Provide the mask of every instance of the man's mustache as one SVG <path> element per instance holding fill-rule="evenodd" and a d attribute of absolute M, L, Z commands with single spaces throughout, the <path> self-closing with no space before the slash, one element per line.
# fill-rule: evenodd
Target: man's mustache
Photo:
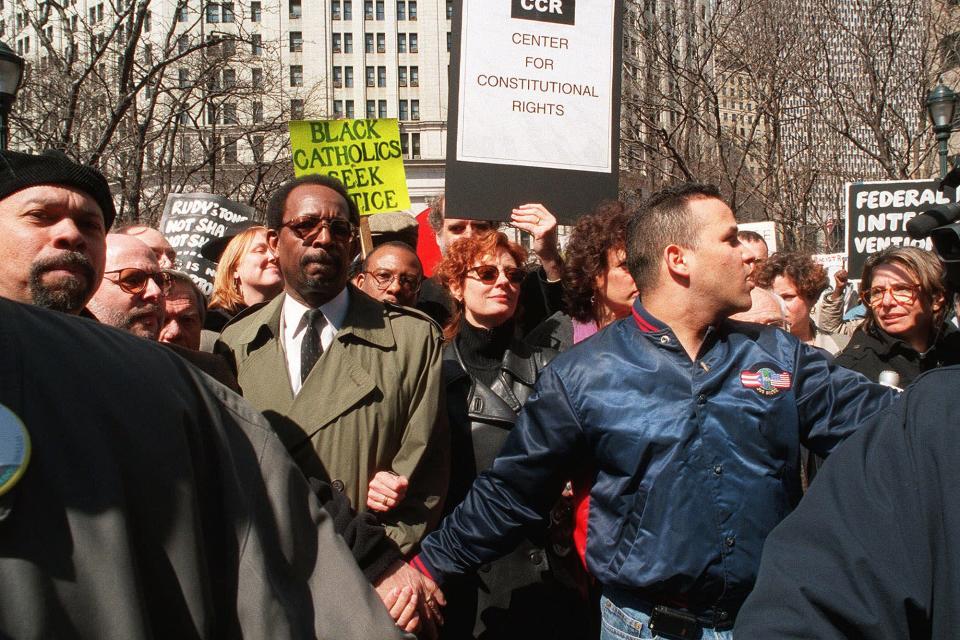
<path fill-rule="evenodd" d="M 72 251 L 67 251 L 57 255 L 38 259 L 31 266 L 31 276 L 37 278 L 43 273 L 49 271 L 59 269 L 75 269 L 80 270 L 87 279 L 89 284 L 95 287 L 98 283 L 95 282 L 95 270 L 89 258 L 83 253 Z"/>

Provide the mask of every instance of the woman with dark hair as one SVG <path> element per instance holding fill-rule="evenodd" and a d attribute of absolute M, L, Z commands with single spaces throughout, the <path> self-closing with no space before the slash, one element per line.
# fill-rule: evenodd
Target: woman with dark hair
<path fill-rule="evenodd" d="M 802 342 L 819 348 L 834 356 L 843 347 L 846 339 L 821 330 L 812 319 L 811 312 L 821 294 L 829 285 L 826 269 L 806 254 L 785 252 L 777 252 L 761 263 L 753 275 L 756 286 L 772 291 L 783 299 L 787 312 L 788 331 Z"/>
<path fill-rule="evenodd" d="M 942 265 L 933 254 L 915 247 L 892 247 L 869 257 L 864 266 L 861 282 L 861 298 L 868 311 L 863 323 L 853 335 L 849 344 L 835 359 L 838 364 L 863 374 L 877 382 L 882 371 L 894 371 L 899 379 L 895 386 L 906 387 L 923 371 L 960 362 L 960 334 L 944 321 L 948 310 L 949 293 L 944 283 Z"/>
<path fill-rule="evenodd" d="M 517 337 L 518 298 L 526 270 L 527 253 L 523 247 L 509 241 L 503 233 L 496 232 L 455 241 L 436 270 L 440 282 L 448 289 L 456 305 L 443 333 L 447 341 L 442 359 L 450 428 L 453 465 L 445 512 L 450 513 L 463 500 L 476 475 L 490 466 L 506 439 L 541 370 L 553 353 L 529 347 Z M 513 553 L 480 570 L 471 580 L 443 585 L 448 603 L 441 637 L 459 640 L 474 638 L 575 638 L 590 637 L 583 627 L 588 617 L 576 591 L 557 582 L 552 570 L 547 547 L 547 523 L 540 534 L 522 542 Z"/>
<path fill-rule="evenodd" d="M 632 305 L 638 294 L 634 281 L 626 266 L 625 240 L 628 215 L 622 202 L 603 203 L 593 212 L 580 218 L 572 231 L 566 249 L 563 274 L 565 312 L 558 312 L 546 320 L 526 338 L 528 344 L 563 351 L 592 335 L 615 320 L 629 315 Z"/>

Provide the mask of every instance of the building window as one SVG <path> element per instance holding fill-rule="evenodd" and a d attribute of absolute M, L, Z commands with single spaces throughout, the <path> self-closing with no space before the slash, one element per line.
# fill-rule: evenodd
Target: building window
<path fill-rule="evenodd" d="M 187 22 L 188 18 L 187 11 L 187 7 L 184 5 L 178 6 L 175 13 L 177 22 Z"/>
<path fill-rule="evenodd" d="M 386 87 L 386 66 L 377 66 L 377 87 Z"/>
<path fill-rule="evenodd" d="M 451 32 L 447 32 L 446 37 L 446 49 L 448 53 L 451 51 L 452 40 L 452 36 Z"/>
<path fill-rule="evenodd" d="M 236 164 L 238 160 L 237 151 L 237 143 L 235 140 L 227 143 L 224 148 L 224 163 Z"/>
<path fill-rule="evenodd" d="M 151 30 L 152 16 L 152 12 L 148 10 L 144 15 L 143 31 L 149 33 Z M 51 40 L 53 38 L 52 27 L 50 27 L 49 36 Z"/>
<path fill-rule="evenodd" d="M 184 89 L 189 87 L 189 71 L 183 67 L 178 70 L 178 84 L 179 88 Z"/>
<path fill-rule="evenodd" d="M 372 20 L 374 16 L 374 9 L 373 0 L 364 0 L 364 20 Z"/>
<path fill-rule="evenodd" d="M 236 53 L 236 42 L 233 38 L 229 37 L 222 41 L 222 56 L 225 58 L 233 57 Z"/>
<path fill-rule="evenodd" d="M 262 13 L 261 2 L 255 1 L 251 3 L 250 10 L 250 16 L 251 22 L 260 22 L 262 18 Z"/>
<path fill-rule="evenodd" d="M 354 70 L 352 66 L 347 66 L 345 69 L 344 79 L 345 87 L 350 88 L 354 87 Z"/>
<path fill-rule="evenodd" d="M 446 16 L 448 20 L 453 19 L 453 10 L 454 12 L 453 0 L 446 0 Z"/>
<path fill-rule="evenodd" d="M 351 119 L 355 118 L 354 101 L 352 100 L 345 100 L 345 114 L 346 118 Z"/>
<path fill-rule="evenodd" d="M 366 119 L 372 119 L 376 118 L 376 104 L 375 100 L 366 100 Z"/>
<path fill-rule="evenodd" d="M 333 66 L 333 85 L 336 89 L 342 87 L 343 77 L 342 67 L 338 66 Z"/>
<path fill-rule="evenodd" d="M 408 0 L 407 7 L 408 19 L 412 21 L 417 21 L 417 4 L 416 0 Z"/>
<path fill-rule="evenodd" d="M 407 67 L 401 65 L 398 69 L 398 86 L 403 87 L 407 87 Z"/>
<path fill-rule="evenodd" d="M 223 72 L 223 85 L 224 89 L 230 89 L 235 88 L 236 84 L 236 70 L 232 68 L 226 68 Z"/>
<path fill-rule="evenodd" d="M 405 0 L 398 0 L 397 5 L 397 21 L 406 20 L 406 4 Z"/>
<path fill-rule="evenodd" d="M 384 0 L 376 0 L 376 19 L 381 21 L 385 19 L 385 4 Z"/>
<path fill-rule="evenodd" d="M 221 21 L 224 23 L 233 23 L 235 20 L 234 7 L 234 3 L 230 2 L 228 3 L 222 3 L 221 8 Z"/>
<path fill-rule="evenodd" d="M 345 33 L 344 36 L 344 53 L 353 53 L 353 33 Z"/>
<path fill-rule="evenodd" d="M 215 104 L 208 104 L 207 109 L 207 125 L 213 125 L 217 124 L 217 112 Z"/>
<path fill-rule="evenodd" d="M 366 33 L 364 37 L 365 45 L 365 52 L 369 54 L 374 53 L 374 35 L 371 33 Z"/>
<path fill-rule="evenodd" d="M 220 8 L 218 4 L 214 3 L 208 3 L 206 6 L 206 16 L 205 21 L 208 23 L 219 23 L 219 12 Z"/>
<path fill-rule="evenodd" d="M 412 120 L 420 120 L 419 104 L 419 100 L 410 100 L 410 115 Z"/>
<path fill-rule="evenodd" d="M 251 144 L 251 150 L 254 162 L 262 162 L 264 155 L 264 136 L 253 136 Z"/>
<path fill-rule="evenodd" d="M 343 118 L 343 100 L 333 100 L 333 106 L 334 114 L 335 118 Z"/>
<path fill-rule="evenodd" d="M 399 100 L 399 105 L 398 116 L 399 120 L 408 120 L 409 112 L 409 104 L 407 100 Z"/>
<path fill-rule="evenodd" d="M 290 87 L 303 87 L 303 69 L 302 65 L 290 65 Z"/>
<path fill-rule="evenodd" d="M 251 73 L 252 87 L 261 87 L 263 84 L 263 72 L 261 68 L 252 68 Z"/>
<path fill-rule="evenodd" d="M 340 0 L 331 0 L 331 20 L 341 20 L 341 5 Z"/>
<path fill-rule="evenodd" d="M 375 87 L 375 68 L 372 66 L 366 66 L 366 87 Z"/>
<path fill-rule="evenodd" d="M 261 123 L 263 120 L 263 103 L 258 101 L 252 104 L 252 119 L 253 123 Z"/>
<path fill-rule="evenodd" d="M 377 40 L 377 53 L 385 53 L 386 48 L 385 47 L 385 33 L 378 33 L 376 38 Z"/>
<path fill-rule="evenodd" d="M 410 87 L 418 87 L 419 83 L 418 76 L 418 66 L 410 66 Z"/>
<path fill-rule="evenodd" d="M 251 34 L 251 52 L 253 56 L 259 56 L 263 54 L 262 38 L 261 34 Z"/>
<path fill-rule="evenodd" d="M 301 99 L 290 99 L 290 113 L 291 119 L 295 120 L 299 120 L 303 119 L 304 113 L 304 101 Z"/>
<path fill-rule="evenodd" d="M 341 33 L 333 33 L 332 36 L 332 49 L 333 53 L 340 53 L 342 49 L 341 38 Z"/>
<path fill-rule="evenodd" d="M 296 31 L 290 31 L 289 34 L 289 42 L 290 52 L 302 52 L 303 42 L 302 32 Z"/>
<path fill-rule="evenodd" d="M 301 0 L 289 0 L 289 19 L 298 19 L 302 17 L 302 5 Z"/>
<path fill-rule="evenodd" d="M 185 34 L 183 34 L 178 37 L 177 41 L 178 45 L 178 53 L 182 54 L 186 53 L 189 48 L 189 37 Z"/>
<path fill-rule="evenodd" d="M 238 121 L 237 114 L 236 105 L 232 104 L 225 104 L 223 108 L 223 124 L 229 125 L 230 124 L 239 124 L 239 119 Z"/>
<path fill-rule="evenodd" d="M 412 143 L 412 159 L 418 159 L 421 157 L 420 134 L 418 133 L 411 133 Z"/>
<path fill-rule="evenodd" d="M 378 100 L 378 118 L 387 118 L 387 100 Z"/>
<path fill-rule="evenodd" d="M 401 133 L 400 137 L 401 139 L 401 151 L 403 156 L 409 158 L 409 134 Z"/>
<path fill-rule="evenodd" d="M 352 0 L 343 0 L 343 20 L 352 20 Z"/>
<path fill-rule="evenodd" d="M 409 52 L 413 54 L 418 52 L 418 38 L 416 33 L 410 33 L 409 36 Z"/>
<path fill-rule="evenodd" d="M 405 33 L 398 33 L 397 46 L 398 53 L 406 53 L 407 49 L 407 37 Z"/>

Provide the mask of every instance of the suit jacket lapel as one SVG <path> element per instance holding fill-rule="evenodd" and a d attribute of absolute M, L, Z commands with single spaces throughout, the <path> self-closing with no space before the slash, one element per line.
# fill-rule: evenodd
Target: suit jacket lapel
<path fill-rule="evenodd" d="M 376 389 L 375 381 L 362 365 L 356 352 L 360 342 L 366 342 L 378 347 L 395 347 L 392 330 L 387 327 L 382 306 L 351 287 L 349 307 L 343 325 L 328 349 L 323 354 L 304 382 L 302 389 L 293 401 L 289 414 L 292 420 L 299 424 L 308 437 L 345 413 Z"/>

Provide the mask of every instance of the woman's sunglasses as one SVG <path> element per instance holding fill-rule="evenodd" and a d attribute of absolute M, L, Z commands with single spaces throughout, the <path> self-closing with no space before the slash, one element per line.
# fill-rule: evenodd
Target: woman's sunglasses
<path fill-rule="evenodd" d="M 521 268 L 508 266 L 502 269 L 495 265 L 480 265 L 467 270 L 467 274 L 474 273 L 477 279 L 484 284 L 494 284 L 498 279 L 501 272 L 505 275 L 506 279 L 512 284 L 520 284 L 526 277 L 527 271 Z"/>

